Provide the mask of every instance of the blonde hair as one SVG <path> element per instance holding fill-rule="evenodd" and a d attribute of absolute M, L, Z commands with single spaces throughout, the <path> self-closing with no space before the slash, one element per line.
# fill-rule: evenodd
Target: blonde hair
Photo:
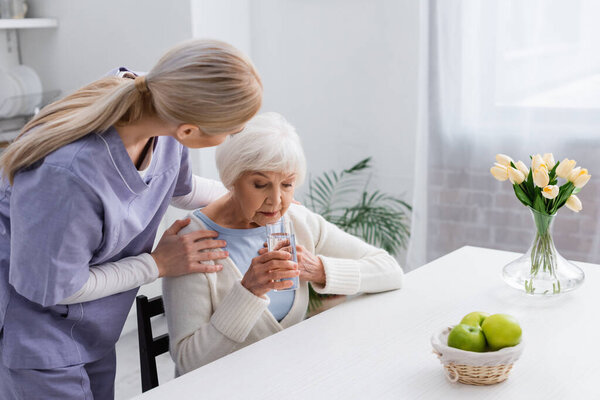
<path fill-rule="evenodd" d="M 306 173 L 306 161 L 300 140 L 293 126 L 280 114 L 273 112 L 267 112 L 252 118 L 241 132 L 227 138 L 217 149 L 215 155 L 217 167 L 221 181 L 228 189 L 232 189 L 236 180 L 246 172 L 255 172 L 266 171 L 290 173 L 295 173 L 297 187 L 303 183 Z"/>
<path fill-rule="evenodd" d="M 262 99 L 262 83 L 251 61 L 235 48 L 227 43 L 211 40 L 192 40 L 181 44 L 168 51 L 145 77 L 145 88 L 140 88 L 140 79 L 110 77 L 101 79 L 82 88 L 70 95 L 43 108 L 30 122 L 25 125 L 17 138 L 0 156 L 0 167 L 4 175 L 13 183 L 14 177 L 19 170 L 32 164 L 61 147 L 93 132 L 102 133 L 114 125 L 124 125 L 135 122 L 146 116 L 155 116 L 167 122 L 179 124 L 186 123 L 197 125 L 205 133 L 211 135 L 220 134 L 242 126 L 259 111 Z"/>

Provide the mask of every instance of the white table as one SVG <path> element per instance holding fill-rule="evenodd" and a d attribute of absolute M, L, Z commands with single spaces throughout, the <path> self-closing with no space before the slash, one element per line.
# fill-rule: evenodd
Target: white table
<path fill-rule="evenodd" d="M 600 327 L 600 265 L 578 263 L 586 272 L 586 280 L 580 289 L 556 297 L 542 298 L 527 296 L 507 286 L 501 279 L 501 267 L 518 256 L 514 253 L 471 247 L 464 247 L 407 274 L 404 289 L 380 294 L 358 296 L 339 306 L 141 395 L 139 399 L 460 399 L 600 399 L 600 349 L 597 345 Z M 447 382 L 442 366 L 432 352 L 429 336 L 439 328 L 456 323 L 467 313 L 476 310 L 514 315 L 521 323 L 525 342 L 524 353 L 505 382 L 491 386 L 479 387 Z"/>

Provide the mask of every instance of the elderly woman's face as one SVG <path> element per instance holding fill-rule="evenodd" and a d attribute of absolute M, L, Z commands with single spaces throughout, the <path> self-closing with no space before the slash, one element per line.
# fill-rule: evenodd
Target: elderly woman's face
<path fill-rule="evenodd" d="M 246 172 L 235 182 L 233 193 L 234 198 L 238 203 L 241 210 L 245 218 L 250 222 L 256 225 L 263 226 L 269 223 L 276 222 L 287 210 L 293 199 L 295 187 L 296 178 L 294 173 L 272 172 Z"/>

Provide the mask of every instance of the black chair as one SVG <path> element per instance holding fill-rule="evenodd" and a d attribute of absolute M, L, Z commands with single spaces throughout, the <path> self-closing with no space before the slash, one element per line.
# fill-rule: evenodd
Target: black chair
<path fill-rule="evenodd" d="M 140 295 L 136 297 L 137 318 L 140 360 L 142 392 L 145 392 L 159 385 L 156 362 L 155 357 L 169 351 L 169 338 L 167 333 L 154 338 L 152 331 L 151 318 L 165 313 L 162 297 L 159 296 L 149 299 L 144 295 Z"/>

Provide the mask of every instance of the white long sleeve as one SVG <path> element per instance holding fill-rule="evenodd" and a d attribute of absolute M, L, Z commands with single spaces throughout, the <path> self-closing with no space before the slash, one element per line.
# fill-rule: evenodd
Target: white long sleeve
<path fill-rule="evenodd" d="M 82 288 L 72 295 L 67 298 L 62 300 L 59 304 L 73 304 L 91 301 L 118 293 L 126 291 L 154 281 L 158 278 L 159 274 L 158 268 L 152 256 L 146 252 L 137 256 L 124 258 L 118 261 L 112 262 L 90 267 L 90 271 L 88 280 Z"/>
<path fill-rule="evenodd" d="M 178 208 L 188 210 L 192 210 L 203 207 L 227 193 L 228 191 L 220 181 L 204 178 L 193 174 L 192 188 L 191 192 L 187 195 L 175 197 L 171 200 L 171 205 Z"/>
<path fill-rule="evenodd" d="M 384 250 L 368 244 L 356 237 L 345 232 L 316 213 L 308 213 L 305 226 L 299 225 L 301 229 L 305 227 L 311 229 L 315 245 L 314 252 L 323 262 L 326 278 L 326 285 L 311 283 L 312 287 L 317 293 L 326 294 L 343 294 L 350 295 L 358 293 L 373 293 L 402 288 L 404 276 L 401 268 L 395 259 Z M 296 231 L 296 237 L 301 236 Z"/>

